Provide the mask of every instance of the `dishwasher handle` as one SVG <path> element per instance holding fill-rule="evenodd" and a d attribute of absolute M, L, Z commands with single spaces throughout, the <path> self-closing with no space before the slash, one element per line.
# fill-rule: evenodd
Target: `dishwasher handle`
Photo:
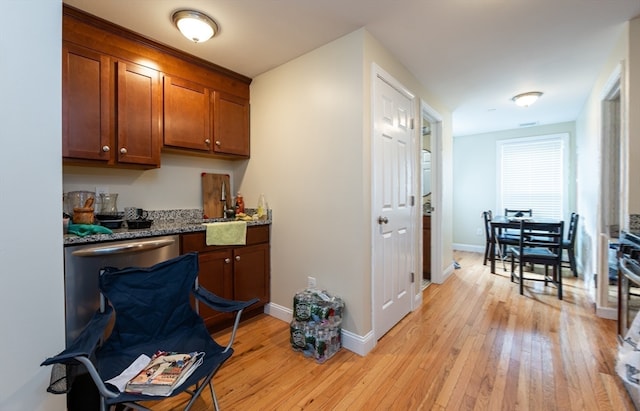
<path fill-rule="evenodd" d="M 151 240 L 130 242 L 113 245 L 98 246 L 79 249 L 72 252 L 72 255 L 80 257 L 85 257 L 100 256 L 120 254 L 139 252 L 157 249 L 171 245 L 175 243 L 175 239 L 161 239 L 159 240 Z"/>

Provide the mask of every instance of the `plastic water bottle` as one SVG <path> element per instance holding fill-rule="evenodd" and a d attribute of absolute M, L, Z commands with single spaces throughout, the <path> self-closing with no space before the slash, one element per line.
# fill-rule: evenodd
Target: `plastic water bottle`
<path fill-rule="evenodd" d="M 257 211 L 258 219 L 261 220 L 266 220 L 268 216 L 267 215 L 267 206 L 264 194 L 260 194 L 258 202 Z"/>

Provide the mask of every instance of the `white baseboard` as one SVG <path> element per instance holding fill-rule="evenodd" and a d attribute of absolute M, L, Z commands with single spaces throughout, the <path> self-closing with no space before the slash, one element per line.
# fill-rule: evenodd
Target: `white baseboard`
<path fill-rule="evenodd" d="M 376 343 L 373 333 L 373 331 L 371 331 L 364 336 L 360 336 L 343 329 L 341 334 L 343 347 L 361 356 L 365 356 L 375 347 Z"/>
<path fill-rule="evenodd" d="M 341 334 L 342 346 L 347 349 L 361 356 L 365 356 L 372 350 L 376 343 L 373 335 L 373 331 L 371 331 L 364 336 L 360 336 L 344 329 L 342 329 Z M 292 309 L 273 303 L 270 303 L 265 306 L 264 313 L 285 322 L 290 323 L 293 317 L 293 313 Z"/>
<path fill-rule="evenodd" d="M 617 320 L 618 315 L 617 308 L 613 308 L 607 307 L 596 306 L 596 315 L 601 318 L 609 319 L 613 320 Z"/>
<path fill-rule="evenodd" d="M 464 251 L 480 253 L 484 254 L 485 247 L 483 246 L 466 244 L 454 243 L 452 245 L 452 249 L 455 250 L 460 251 Z"/>
<path fill-rule="evenodd" d="M 265 314 L 272 316 L 285 322 L 290 323 L 293 317 L 293 313 L 292 309 L 287 308 L 283 306 L 273 303 L 268 303 L 264 309 Z"/>
<path fill-rule="evenodd" d="M 455 269 L 453 261 L 448 267 L 446 267 L 442 274 L 442 282 L 443 284 L 446 280 L 454 271 Z"/>

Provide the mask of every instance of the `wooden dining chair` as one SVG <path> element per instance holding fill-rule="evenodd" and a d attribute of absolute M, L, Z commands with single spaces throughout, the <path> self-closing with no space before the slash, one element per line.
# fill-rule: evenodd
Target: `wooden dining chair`
<path fill-rule="evenodd" d="M 504 216 L 508 218 L 509 217 L 531 217 L 533 216 L 532 209 L 513 209 L 505 208 L 504 212 Z"/>
<path fill-rule="evenodd" d="M 491 220 L 492 221 L 492 210 L 487 210 L 482 213 L 485 231 L 485 249 L 483 266 L 484 264 L 485 266 L 488 259 L 495 259 L 496 252 L 501 259 L 505 257 L 507 250 L 507 246 L 516 245 L 518 244 L 518 238 L 513 236 L 503 234 L 499 229 L 492 230 Z M 494 255 L 491 255 L 491 243 L 493 238 L 497 239 L 494 249 Z"/>
<path fill-rule="evenodd" d="M 514 209 L 504 208 L 504 215 L 506 218 L 521 217 L 533 217 L 532 209 Z M 514 238 L 516 241 L 520 234 L 515 230 L 504 230 L 503 235 Z"/>
<path fill-rule="evenodd" d="M 566 268 L 570 268 L 575 278 L 578 276 L 575 252 L 575 242 L 576 238 L 579 215 L 575 213 L 572 213 L 568 229 L 567 238 L 563 240 L 562 247 L 565 252 L 566 258 L 563 256 L 562 266 Z"/>
<path fill-rule="evenodd" d="M 485 240 L 485 247 L 483 265 L 486 265 L 487 261 L 489 257 L 491 246 L 491 229 L 492 211 L 488 210 L 482 212 L 483 222 L 484 222 Z"/>
<path fill-rule="evenodd" d="M 564 222 L 547 223 L 520 221 L 520 236 L 518 245 L 511 247 L 511 282 L 519 282 L 519 293 L 523 295 L 524 281 L 542 281 L 546 284 L 551 283 L 557 287 L 558 298 L 562 301 L 562 260 L 564 228 Z M 524 267 L 528 264 L 544 266 L 544 272 L 540 277 L 533 274 L 525 279 Z M 549 273 L 550 267 L 552 271 Z"/>

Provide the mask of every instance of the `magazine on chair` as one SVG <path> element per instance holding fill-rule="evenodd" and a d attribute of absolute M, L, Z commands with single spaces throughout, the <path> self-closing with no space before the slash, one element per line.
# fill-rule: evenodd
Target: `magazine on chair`
<path fill-rule="evenodd" d="M 202 352 L 183 353 L 171 353 L 158 351 L 151 359 L 147 366 L 142 370 L 126 384 L 125 391 L 131 393 L 137 393 L 147 395 L 166 396 L 170 395 L 175 388 L 185 381 L 202 362 L 204 355 Z"/>

